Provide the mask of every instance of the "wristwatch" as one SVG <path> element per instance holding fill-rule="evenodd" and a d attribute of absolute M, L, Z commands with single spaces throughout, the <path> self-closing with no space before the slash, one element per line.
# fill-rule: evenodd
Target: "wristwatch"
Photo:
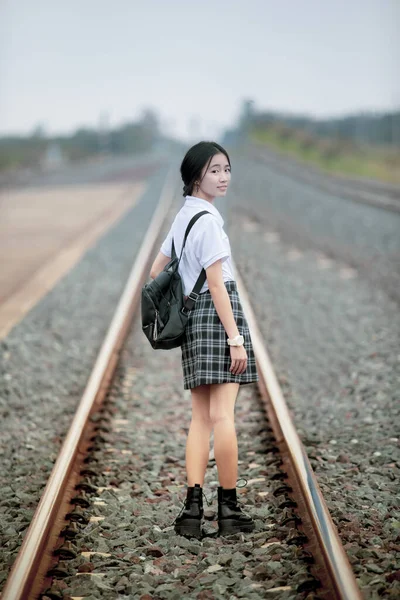
<path fill-rule="evenodd" d="M 241 335 L 237 335 L 236 337 L 229 339 L 228 337 L 227 341 L 228 345 L 233 346 L 242 346 L 244 343 L 244 337 Z"/>

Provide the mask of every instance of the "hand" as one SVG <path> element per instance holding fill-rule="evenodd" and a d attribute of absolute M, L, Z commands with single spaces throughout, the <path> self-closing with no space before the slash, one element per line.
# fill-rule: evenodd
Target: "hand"
<path fill-rule="evenodd" d="M 237 375 L 242 374 L 246 370 L 247 366 L 247 359 L 248 361 L 247 353 L 244 346 L 230 346 L 230 354 L 232 360 L 230 370 L 231 373 Z"/>

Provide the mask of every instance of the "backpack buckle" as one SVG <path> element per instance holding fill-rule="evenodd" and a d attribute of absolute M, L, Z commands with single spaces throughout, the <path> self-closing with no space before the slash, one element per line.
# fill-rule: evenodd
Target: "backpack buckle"
<path fill-rule="evenodd" d="M 192 291 L 186 298 L 185 300 L 185 304 L 182 309 L 181 308 L 183 314 L 188 314 L 193 308 L 197 299 L 200 295 Z"/>

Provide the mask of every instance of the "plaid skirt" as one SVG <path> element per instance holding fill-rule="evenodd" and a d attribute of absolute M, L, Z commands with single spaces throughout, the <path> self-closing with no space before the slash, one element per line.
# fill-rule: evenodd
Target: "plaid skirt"
<path fill-rule="evenodd" d="M 247 368 L 242 374 L 236 375 L 229 371 L 231 365 L 230 348 L 227 343 L 227 336 L 223 325 L 217 313 L 209 289 L 198 296 L 194 309 L 190 312 L 186 327 L 184 340 L 181 347 L 182 353 L 182 363 L 184 383 L 184 389 L 190 389 L 205 384 L 232 382 L 242 385 L 258 381 L 258 377 L 255 358 L 247 322 L 243 312 L 235 280 L 224 282 L 230 298 L 234 317 L 240 334 L 244 336 L 244 345 L 248 358 Z"/>

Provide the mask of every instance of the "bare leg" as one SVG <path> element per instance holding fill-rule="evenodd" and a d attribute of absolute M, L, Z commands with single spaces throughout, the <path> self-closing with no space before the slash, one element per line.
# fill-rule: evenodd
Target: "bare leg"
<path fill-rule="evenodd" d="M 210 435 L 212 428 L 212 424 L 210 418 L 210 385 L 201 385 L 191 390 L 192 400 L 192 417 L 186 444 L 186 466 L 188 486 L 192 488 L 196 482 L 203 488 L 205 473 L 209 458 L 209 453 Z"/>
<path fill-rule="evenodd" d="M 237 439 L 234 420 L 234 411 L 235 403 L 239 389 L 239 384 L 233 383 L 225 383 L 221 384 L 210 384 L 210 416 L 214 431 L 214 453 L 218 471 L 219 482 L 221 486 L 227 489 L 235 488 L 237 483 L 238 467 L 238 450 Z"/>

